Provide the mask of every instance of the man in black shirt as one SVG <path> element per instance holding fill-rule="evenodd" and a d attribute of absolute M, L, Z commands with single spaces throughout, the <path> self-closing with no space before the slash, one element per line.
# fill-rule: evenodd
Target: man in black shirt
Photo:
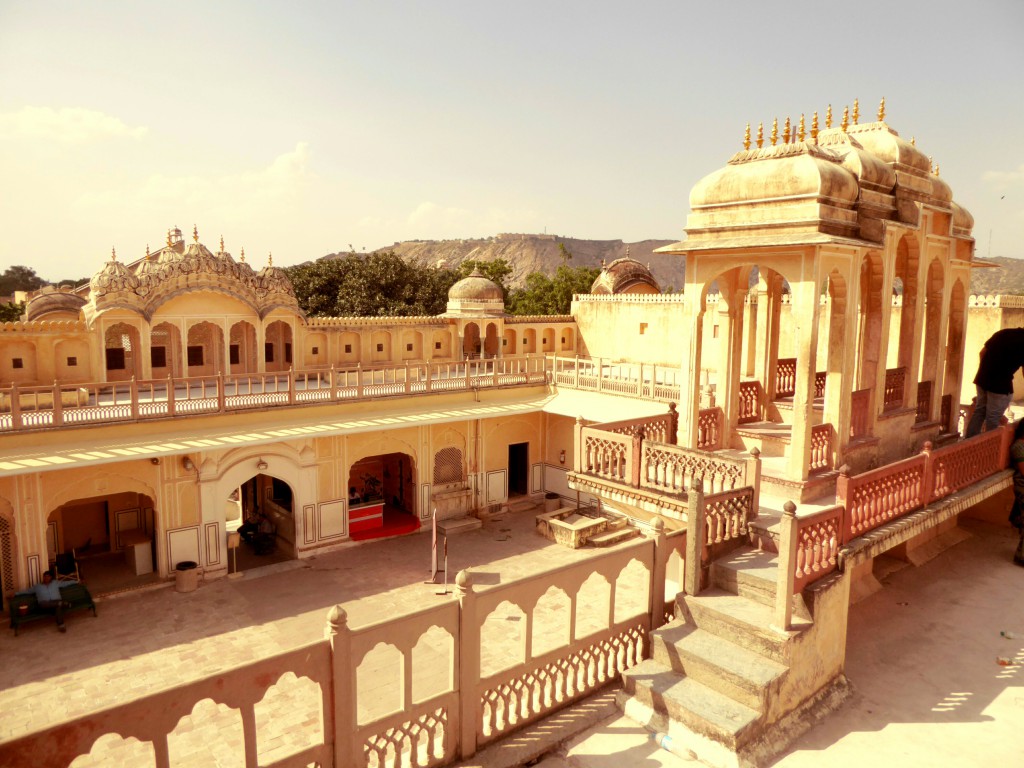
<path fill-rule="evenodd" d="M 974 411 L 965 431 L 965 437 L 971 437 L 980 433 L 983 425 L 987 431 L 997 427 L 1012 398 L 1013 390 L 1013 377 L 1017 369 L 1024 366 L 1024 328 L 1007 328 L 996 332 L 986 342 L 981 351 L 979 367 L 974 382 L 977 388 L 977 396 Z"/>

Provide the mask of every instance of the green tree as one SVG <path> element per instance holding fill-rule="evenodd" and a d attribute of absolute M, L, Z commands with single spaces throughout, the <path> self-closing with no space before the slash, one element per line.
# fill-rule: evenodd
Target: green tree
<path fill-rule="evenodd" d="M 24 266 L 17 265 L 7 268 L 0 276 L 0 296 L 11 296 L 15 291 L 22 290 L 27 291 L 36 290 L 48 283 L 37 275 L 34 269 Z"/>
<path fill-rule="evenodd" d="M 8 322 L 20 320 L 24 312 L 25 305 L 22 301 L 21 303 L 0 303 L 0 322 Z"/>
<path fill-rule="evenodd" d="M 476 269 L 485 277 L 494 282 L 502 289 L 503 297 L 507 302 L 510 290 L 507 282 L 512 273 L 512 267 L 506 259 L 501 258 L 490 261 L 467 259 L 458 266 L 458 280 L 468 276 Z"/>
<path fill-rule="evenodd" d="M 554 275 L 550 278 L 542 273 L 534 272 L 527 276 L 524 288 L 513 291 L 507 302 L 507 308 L 510 313 L 516 315 L 564 315 L 569 313 L 573 294 L 587 293 L 600 273 L 600 269 L 587 267 L 570 267 L 563 265 L 558 267 Z"/>

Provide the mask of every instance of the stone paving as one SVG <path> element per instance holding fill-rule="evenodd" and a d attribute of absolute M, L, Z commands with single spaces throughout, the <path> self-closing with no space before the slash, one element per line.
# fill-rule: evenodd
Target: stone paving
<path fill-rule="evenodd" d="M 353 545 L 312 559 L 276 564 L 236 579 L 218 579 L 184 595 L 169 588 L 120 596 L 98 602 L 98 619 L 82 612 L 68 617 L 68 633 L 59 635 L 53 625 L 38 623 L 25 627 L 17 638 L 10 630 L 0 638 L 0 741 L 152 692 L 210 675 L 323 637 L 327 612 L 335 603 L 344 606 L 352 629 L 425 606 L 455 600 L 455 594 L 438 595 L 441 585 L 427 584 L 431 536 L 421 533 L 384 541 Z M 449 581 L 462 569 L 471 567 L 482 583 L 501 583 L 600 554 L 599 550 L 573 550 L 551 543 L 534 532 L 534 510 L 512 513 L 486 523 L 482 529 L 449 538 Z M 206 700 L 181 722 L 168 741 L 173 765 L 235 765 L 243 762 L 239 714 Z M 287 675 L 269 692 L 287 699 L 288 718 L 270 717 L 257 706 L 257 721 L 274 727 L 258 729 L 260 762 L 288 754 L 309 743 L 311 728 L 319 728 L 319 695 L 297 690 L 310 682 Z M 115 755 L 120 764 L 150 763 L 152 746 L 105 736 L 75 766 L 110 764 Z M 564 606 L 553 600 L 548 618 L 559 623 L 566 622 Z M 444 681 L 419 680 L 416 695 L 438 688 Z M 374 718 L 361 697 L 360 721 Z M 427 646 L 426 655 L 440 652 Z M 295 706 L 300 700 L 314 706 Z"/>

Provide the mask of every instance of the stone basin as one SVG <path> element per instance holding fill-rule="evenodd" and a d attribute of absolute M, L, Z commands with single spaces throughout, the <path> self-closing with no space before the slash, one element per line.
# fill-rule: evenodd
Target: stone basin
<path fill-rule="evenodd" d="M 559 544 L 575 549 L 581 548 L 594 536 L 607 530 L 610 521 L 607 517 L 582 514 L 574 507 L 565 507 L 557 510 L 536 515 L 537 532 L 546 538 Z"/>

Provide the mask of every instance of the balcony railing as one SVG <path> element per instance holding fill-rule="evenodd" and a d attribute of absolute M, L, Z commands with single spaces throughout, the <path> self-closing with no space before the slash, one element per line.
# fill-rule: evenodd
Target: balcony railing
<path fill-rule="evenodd" d="M 680 397 L 682 382 L 679 368 L 649 364 L 618 363 L 598 358 L 561 357 L 553 356 L 549 358 L 552 380 L 556 385 L 579 389 L 612 393 L 665 402 L 677 402 Z"/>
<path fill-rule="evenodd" d="M 883 400 L 883 409 L 888 410 L 901 407 L 904 401 L 904 397 L 906 373 L 905 366 L 886 370 L 885 374 Z"/>

